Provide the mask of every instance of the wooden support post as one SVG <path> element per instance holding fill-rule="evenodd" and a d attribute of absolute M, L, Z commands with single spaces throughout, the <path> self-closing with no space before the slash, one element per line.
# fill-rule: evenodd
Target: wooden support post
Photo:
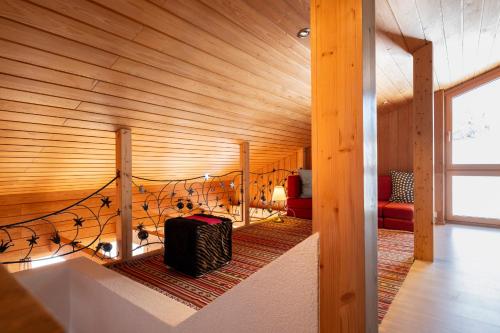
<path fill-rule="evenodd" d="M 313 181 L 313 231 L 320 234 L 319 298 L 320 332 L 378 332 L 377 314 L 377 171 L 376 134 L 374 0 L 333 0 L 329 1 L 311 0 L 312 96 L 312 159 Z"/>
<path fill-rule="evenodd" d="M 434 158 L 433 145 L 434 120 L 433 103 L 433 52 L 432 43 L 429 43 L 414 52 L 413 57 L 413 62 L 414 66 L 413 70 L 414 100 L 413 104 L 414 122 L 414 166 L 415 188 L 415 223 L 414 227 L 415 247 L 415 259 L 429 261 L 433 261 L 433 219 L 434 215 L 433 184 L 433 162 Z"/>
<path fill-rule="evenodd" d="M 242 142 L 240 145 L 240 167 L 242 171 L 242 183 L 241 204 L 242 220 L 246 226 L 250 224 L 250 162 L 250 153 L 249 142 Z"/>
<path fill-rule="evenodd" d="M 300 169 L 306 169 L 305 165 L 306 163 L 306 148 L 299 148 L 297 152 L 297 168 Z"/>
<path fill-rule="evenodd" d="M 116 133 L 116 166 L 119 177 L 116 183 L 117 185 L 116 190 L 117 206 L 120 210 L 120 215 L 116 224 L 116 233 L 118 252 L 121 260 L 126 260 L 132 258 L 132 171 L 132 154 L 131 131 L 128 129 L 119 129 Z"/>
<path fill-rule="evenodd" d="M 445 206 L 445 178 L 444 174 L 445 166 L 445 156 L 444 152 L 445 142 L 445 111 L 444 90 L 438 90 L 433 97 L 435 98 L 434 105 L 434 154 L 435 158 L 434 171 L 434 190 L 435 216 L 435 224 L 445 224 L 444 216 L 445 212 L 444 204 Z"/>

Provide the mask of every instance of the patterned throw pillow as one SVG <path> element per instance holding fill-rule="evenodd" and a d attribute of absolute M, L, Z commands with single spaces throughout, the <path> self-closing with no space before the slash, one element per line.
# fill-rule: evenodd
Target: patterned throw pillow
<path fill-rule="evenodd" d="M 392 193 L 390 199 L 391 202 L 410 203 L 414 203 L 414 177 L 413 172 L 391 171 L 392 187 Z"/>

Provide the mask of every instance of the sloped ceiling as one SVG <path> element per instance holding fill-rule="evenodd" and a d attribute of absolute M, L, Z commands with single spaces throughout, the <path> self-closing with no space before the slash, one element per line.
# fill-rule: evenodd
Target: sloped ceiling
<path fill-rule="evenodd" d="M 238 142 L 251 141 L 251 168 L 258 168 L 310 144 L 310 60 L 308 40 L 295 37 L 297 31 L 309 24 L 308 1 L 300 0 L 71 0 L 0 0 L 0 193 L 8 194 L 98 187 L 114 175 L 114 131 L 123 126 L 133 130 L 133 171 L 136 175 L 164 179 L 223 173 L 238 168 Z M 444 0 L 438 1 L 377 0 L 377 84 L 379 104 L 395 104 L 411 98 L 411 51 L 423 45 L 425 39 L 435 42 L 436 88 L 445 88 L 498 64 L 500 52 L 499 20 L 500 4 L 497 0 L 459 1 Z"/>

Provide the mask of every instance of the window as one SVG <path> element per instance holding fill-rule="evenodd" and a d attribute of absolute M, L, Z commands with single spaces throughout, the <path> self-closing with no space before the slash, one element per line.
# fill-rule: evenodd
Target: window
<path fill-rule="evenodd" d="M 446 220 L 495 224 L 500 225 L 500 70 L 496 70 L 456 88 L 446 92 L 447 142 L 446 179 L 447 183 Z"/>

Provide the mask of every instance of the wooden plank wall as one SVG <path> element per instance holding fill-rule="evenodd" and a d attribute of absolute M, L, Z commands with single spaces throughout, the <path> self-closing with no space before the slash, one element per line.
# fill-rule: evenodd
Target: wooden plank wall
<path fill-rule="evenodd" d="M 413 119 L 412 102 L 407 102 L 395 108 L 385 109 L 381 108 L 378 112 L 378 175 L 388 175 L 391 170 L 413 170 Z"/>

